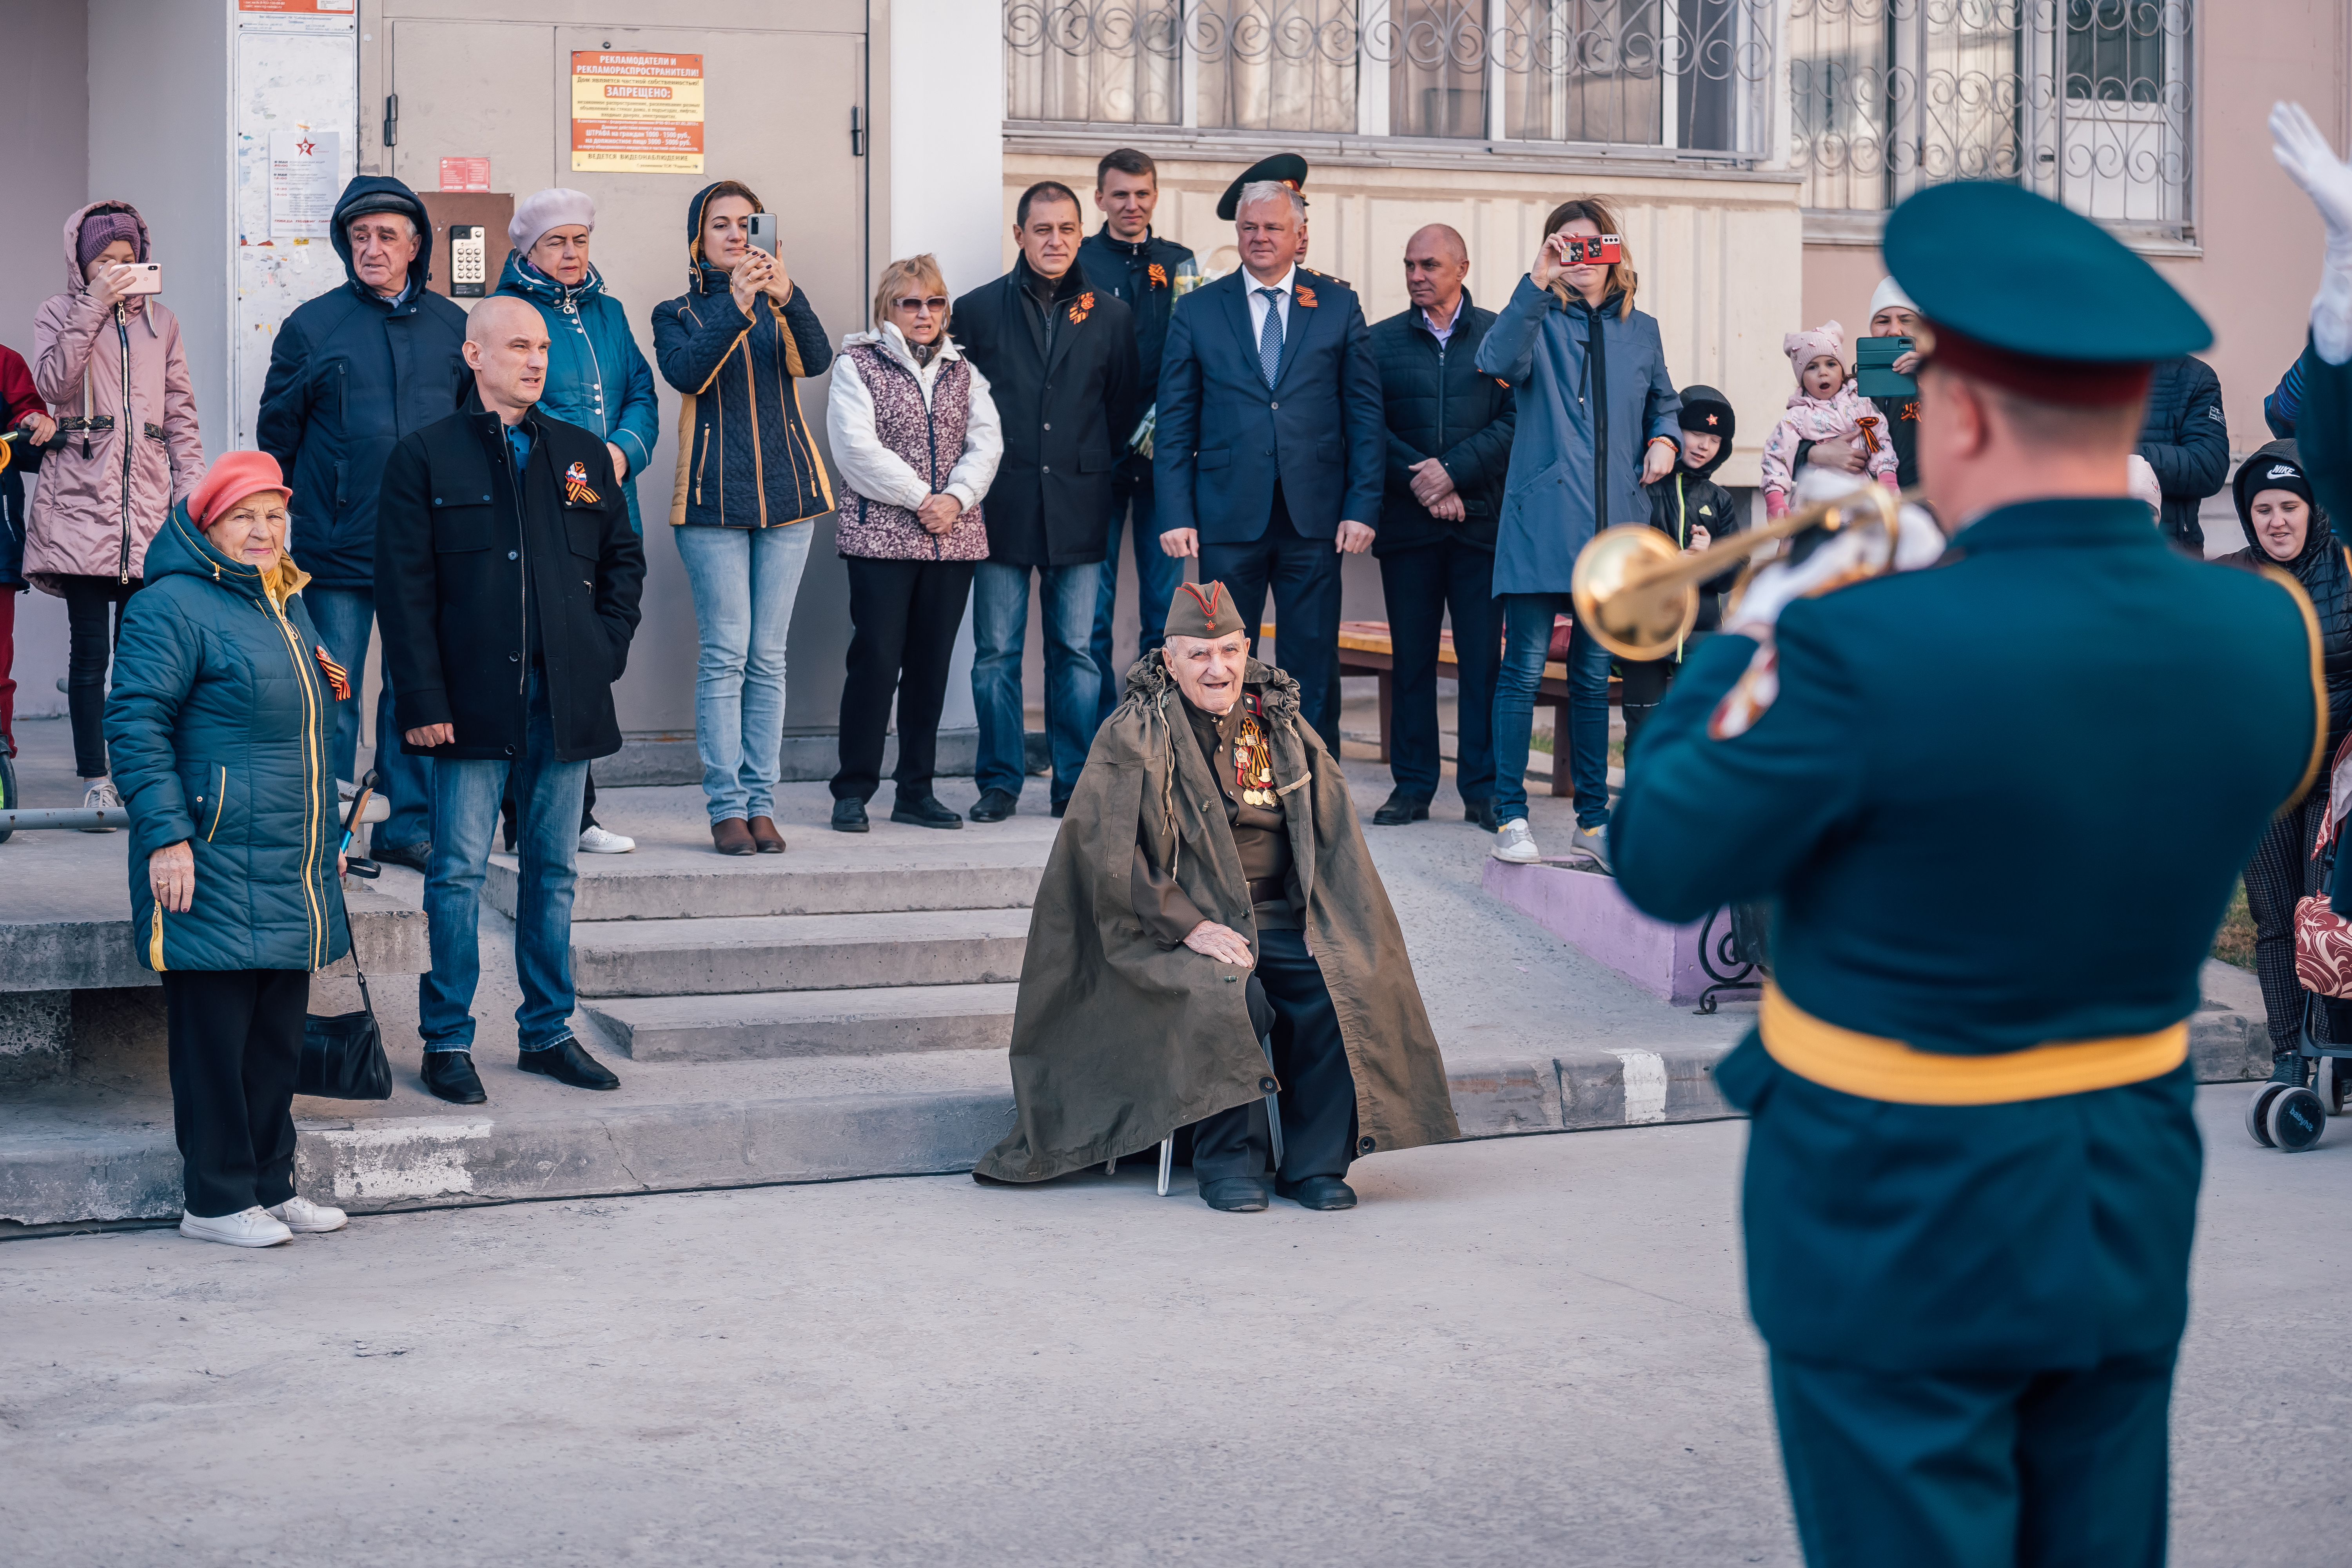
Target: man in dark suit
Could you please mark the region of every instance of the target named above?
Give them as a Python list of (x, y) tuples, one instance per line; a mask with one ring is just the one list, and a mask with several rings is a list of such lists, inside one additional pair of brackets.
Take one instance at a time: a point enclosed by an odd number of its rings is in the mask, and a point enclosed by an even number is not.
[(1171, 557), (1199, 556), (1201, 577), (1226, 582), (1255, 639), (1269, 586), (1276, 603), (1282, 665), (1299, 683), (1303, 715), (1335, 755), (1339, 752), (1336, 644), (1340, 605), (1339, 552), (1362, 553), (1373, 540), (1382, 496), (1386, 437), (1379, 374), (1359, 299), (1347, 284), (1296, 265), (1306, 241), (1305, 203), (1292, 181), (1244, 177), (1232, 207), (1244, 268), (1185, 296), (1173, 311), (1161, 367), (1153, 469), (1163, 548)]
[(996, 822), (1014, 815), (1025, 772), (1022, 672), (1032, 569), (1038, 573), (1046, 668), (1046, 720), (1053, 761), (1049, 804), (1055, 816), (1063, 813), (1097, 727), (1099, 680), (1090, 645), (1114, 482), (1135, 418), (1139, 362), (1132, 312), (1123, 300), (1092, 284), (1076, 259), (1084, 234), (1077, 196), (1062, 184), (1043, 181), (1025, 191), (1016, 205), (1015, 237), (1021, 254), (1011, 272), (956, 300), (951, 314), (957, 343), (985, 379), (1002, 423), (1004, 453), (984, 509), (990, 554), (974, 571), (972, 689), (980, 724), (974, 822)]

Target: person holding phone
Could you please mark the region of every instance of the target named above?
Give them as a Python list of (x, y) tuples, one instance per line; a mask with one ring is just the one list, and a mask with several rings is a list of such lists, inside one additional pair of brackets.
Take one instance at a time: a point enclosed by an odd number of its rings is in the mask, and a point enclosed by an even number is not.
[[(1896, 376), (1912, 377), (1921, 363), (1916, 344), (1919, 328), (1918, 310), (1892, 277), (1882, 278), (1870, 301), (1869, 338), (1904, 340), (1903, 351), (1887, 365)], [(1898, 489), (1910, 489), (1918, 484), (1916, 448), (1920, 404), (1916, 390), (1894, 395), (1873, 395), (1866, 384), (1861, 389), (1883, 419), (1880, 426), (1897, 460), (1895, 474)], [(1809, 465), (1855, 474), (1864, 472), (1867, 456), (1853, 442), (1805, 440), (1799, 444), (1792, 461), (1794, 469)]]
[(146, 549), (175, 503), (193, 490), (206, 467), (192, 384), (176, 317), (152, 295), (162, 282), (143, 219), (129, 203), (101, 200), (70, 214), (62, 230), (68, 288), (41, 305), (35, 325), (34, 383), (57, 421), (27, 519), (23, 574), (34, 588), (66, 600), (68, 624), (68, 693), (77, 773), (86, 782), (85, 806), (120, 810), (122, 801), (110, 776), (103, 723), (110, 655), (127, 601), (142, 586)]
[(829, 372), (834, 348), (815, 311), (777, 256), (775, 233), (762, 205), (741, 182), (723, 180), (702, 188), (688, 203), (688, 292), (655, 308), (653, 328), (660, 374), (686, 397), (670, 520), (695, 601), (700, 643), (697, 671), (697, 739), (714, 847), (721, 854), (782, 853), (787, 847), (772, 816), (786, 699), (786, 647), (791, 617), (814, 530), (805, 525), (835, 507), (829, 480), (802, 414), (796, 382)]

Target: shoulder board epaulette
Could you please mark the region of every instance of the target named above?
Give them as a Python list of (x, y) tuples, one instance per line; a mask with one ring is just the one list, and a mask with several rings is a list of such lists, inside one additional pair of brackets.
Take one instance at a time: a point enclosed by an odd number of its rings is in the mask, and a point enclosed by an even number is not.
[(1299, 271), (1312, 277), (1325, 279), (1343, 289), (1352, 289), (1352, 285), (1349, 280), (1302, 265), (1298, 267)]

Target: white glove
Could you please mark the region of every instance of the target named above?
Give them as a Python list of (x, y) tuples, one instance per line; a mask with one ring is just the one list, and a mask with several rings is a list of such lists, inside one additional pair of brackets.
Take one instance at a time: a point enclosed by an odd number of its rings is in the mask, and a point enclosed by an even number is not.
[(2310, 196), (2326, 226), (2327, 243), (2321, 286), (2312, 304), (2311, 321), (2315, 347), (2326, 363), (2342, 364), (2352, 360), (2352, 168), (2336, 157), (2326, 137), (2299, 103), (2275, 103), (2269, 121), (2276, 162)]
[[(1847, 528), (1818, 547), (1801, 564), (1775, 560), (1758, 570), (1735, 608), (1730, 611), (1727, 630), (1752, 637), (1769, 632), (1788, 604), (1887, 568), (1888, 544), (1882, 528), (1874, 521)], [(1944, 534), (1925, 509), (1907, 503), (1898, 510), (1899, 528), (1893, 552), (1892, 571), (1911, 571), (1932, 563), (1943, 554)]]
[(2126, 456), (2126, 479), (2127, 492), (2148, 507), (2154, 518), (2160, 521), (2163, 498), (2160, 482), (2151, 465), (2136, 452)]

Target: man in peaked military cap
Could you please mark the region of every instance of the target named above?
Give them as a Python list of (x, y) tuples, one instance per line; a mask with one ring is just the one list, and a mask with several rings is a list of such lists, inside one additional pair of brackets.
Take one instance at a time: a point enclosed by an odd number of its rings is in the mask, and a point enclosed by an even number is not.
[[(1123, 702), (1096, 735), (1034, 901), (1010, 1051), (1018, 1122), (975, 1167), (979, 1179), (1029, 1184), (1150, 1149), (1189, 1124), (1201, 1196), (1217, 1210), (1251, 1213), (1268, 1206), (1263, 1177), (1273, 1168), (1276, 1193), (1318, 1211), (1351, 1208), (1357, 1199), (1344, 1179), (1352, 1158), (1457, 1137), (1444, 1068), (1394, 915), (1365, 845), (1340, 768), (1300, 715), (1297, 683), (1249, 657), (1244, 620), (1223, 583), (1181, 584), (1170, 600), (1167, 643), (1130, 667)], [(1277, 1095), (1278, 1140), (1266, 1116), (1266, 1095)]]
[[(1752, 1115), (1744, 1206), (1751, 1309), (1764, 1338), (1792, 1501), (1808, 1563), (1855, 1568), (2159, 1563), (2166, 1549), (2167, 1420), (2201, 1162), (2187, 1047), (2200, 968), (2237, 876), (2272, 814), (2310, 784), (2328, 719), (2311, 608), (2292, 582), (2192, 561), (2169, 549), (2126, 487), (2151, 363), (2206, 346), (2204, 321), (2149, 266), (2083, 216), (2009, 185), (1959, 183), (1917, 194), (1890, 216), (1883, 244), (1889, 269), (1925, 317), (1918, 464), (1950, 540), (1936, 564), (1828, 590), (1868, 538), (1848, 531), (1801, 564), (1769, 567), (1652, 718), (1610, 832), (1620, 886), (1653, 916), (1687, 921), (1729, 900), (1772, 900), (1772, 976), (1754, 1029), (1717, 1070), (1725, 1095)], [(2021, 265), (1982, 266), (1990, 247)]]

